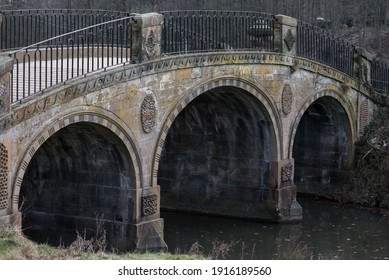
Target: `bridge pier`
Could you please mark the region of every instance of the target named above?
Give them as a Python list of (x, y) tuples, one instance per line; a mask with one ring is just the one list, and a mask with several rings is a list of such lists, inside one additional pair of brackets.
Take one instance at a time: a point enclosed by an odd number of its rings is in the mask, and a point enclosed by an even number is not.
[(133, 236), (135, 237), (134, 244), (134, 248), (139, 251), (162, 250), (166, 249), (167, 245), (164, 240), (164, 221), (160, 217), (160, 186), (155, 186), (137, 190), (137, 199), (140, 206), (136, 212), (136, 219), (137, 223), (133, 225)]
[(276, 216), (275, 220), (279, 222), (290, 222), (301, 221), (303, 212), (301, 205), (297, 202), (296, 197), (296, 186), (294, 183), (294, 159), (287, 159), (283, 160), (271, 162), (270, 171), (270, 180), (275, 183), (275, 199), (274, 199), (277, 216)]

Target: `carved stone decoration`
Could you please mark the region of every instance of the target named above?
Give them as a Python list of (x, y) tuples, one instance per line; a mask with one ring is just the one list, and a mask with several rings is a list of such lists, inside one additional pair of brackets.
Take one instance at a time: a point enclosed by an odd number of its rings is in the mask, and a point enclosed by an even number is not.
[(141, 110), (141, 118), (142, 128), (145, 133), (150, 133), (155, 125), (156, 119), (156, 114), (157, 116), (155, 102), (154, 98), (150, 95), (149, 95), (144, 98), (144, 99), (142, 103)]
[(155, 46), (156, 46), (154, 33), (152, 29), (148, 37), (147, 38), (145, 46), (146, 50), (147, 51), (149, 55), (154, 53), (155, 51)]
[(283, 113), (287, 115), (291, 112), (293, 100), (293, 93), (291, 88), (289, 84), (286, 84), (283, 89), (282, 96), (282, 109)]
[(368, 102), (367, 100), (363, 100), (360, 105), (360, 114), (359, 119), (360, 117), (360, 131), (361, 135), (363, 133), (368, 122), (369, 116), (369, 109)]
[(7, 174), (8, 158), (8, 152), (4, 144), (0, 143), (0, 210), (6, 209), (8, 205), (8, 178)]
[(281, 183), (292, 182), (293, 180), (292, 175), (293, 177), (293, 165), (291, 164), (290, 164), (283, 166), (281, 169)]
[(290, 50), (291, 52), (291, 48), (292, 50), (294, 43), (295, 45), (296, 40), (292, 33), (291, 29), (288, 29), (287, 33), (284, 39), (285, 42), (289, 52)]
[(155, 194), (151, 194), (153, 195), (143, 196), (141, 199), (142, 215), (144, 216), (148, 216), (157, 213), (158, 209), (158, 196)]

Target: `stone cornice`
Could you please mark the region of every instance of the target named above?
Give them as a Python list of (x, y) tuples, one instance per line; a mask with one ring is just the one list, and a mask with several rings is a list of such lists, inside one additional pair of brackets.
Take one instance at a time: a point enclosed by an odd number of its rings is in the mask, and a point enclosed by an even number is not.
[(246, 65), (250, 64), (259, 65), (274, 65), (287, 66), (291, 68), (291, 74), (297, 68), (316, 73), (329, 78), (334, 79), (351, 87), (369, 96), (369, 89), (365, 86), (361, 85), (357, 80), (336, 69), (308, 59), (276, 53), (264, 52), (232, 52), (225, 52), (200, 53), (170, 56), (166, 56), (158, 60), (154, 60), (139, 64), (130, 64), (114, 67), (106, 71), (94, 73), (85, 77), (67, 81), (65, 84), (54, 87), (43, 92), (30, 97), (20, 103), (12, 104), (11, 113), (1, 117), (0, 122), (0, 131), (3, 131), (14, 125), (18, 124), (38, 113), (92, 92), (106, 88), (118, 84), (141, 78), (145, 76), (188, 68), (224, 66), (227, 65)]

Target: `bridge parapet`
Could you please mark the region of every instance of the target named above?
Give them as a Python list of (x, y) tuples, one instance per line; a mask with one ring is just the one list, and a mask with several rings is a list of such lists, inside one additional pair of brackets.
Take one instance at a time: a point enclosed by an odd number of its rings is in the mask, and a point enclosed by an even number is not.
[[(162, 56), (180, 53), (220, 51), (267, 51), (302, 57), (320, 62), (337, 69), (358, 80), (363, 85), (384, 92), (389, 92), (389, 67), (384, 63), (365, 55), (366, 52), (354, 47), (343, 39), (336, 38), (326, 31), (283, 15), (271, 15), (254, 12), (218, 11), (180, 11), (143, 14), (134, 14), (127, 21), (124, 13), (56, 11), (49, 11), (45, 22), (46, 14), (41, 11), (33, 11), (26, 13), (8, 11), (1, 14), (1, 34), (5, 35), (22, 33), (13, 30), (12, 23), (19, 22), (25, 24), (37, 18), (42, 19), (42, 24), (52, 22), (56, 25), (74, 18), (76, 22), (70, 26), (84, 23), (103, 22), (110, 18), (121, 18), (115, 21), (118, 29), (111, 24), (99, 24), (98, 28), (89, 28), (75, 32), (73, 38), (62, 36), (26, 48), (13, 54), (16, 61), (14, 70), (11, 77), (11, 104), (73, 78), (112, 66), (127, 63), (138, 63), (156, 59)], [(39, 33), (38, 26), (36, 24), (29, 26), (31, 34)], [(22, 44), (30, 37), (24, 39), (18, 37), (13, 39), (16, 45)], [(43, 31), (55, 34), (66, 29), (54, 29)], [(104, 35), (102, 41), (95, 40)], [(11, 36), (2, 36), (3, 40)]]
[(11, 57), (15, 60), (15, 66), (11, 76), (11, 103), (19, 102), (24, 99), (55, 86), (65, 83), (66, 81), (114, 66), (132, 62), (131, 42), (131, 23), (132, 17), (125, 17), (95, 25), (48, 39), (8, 54)]

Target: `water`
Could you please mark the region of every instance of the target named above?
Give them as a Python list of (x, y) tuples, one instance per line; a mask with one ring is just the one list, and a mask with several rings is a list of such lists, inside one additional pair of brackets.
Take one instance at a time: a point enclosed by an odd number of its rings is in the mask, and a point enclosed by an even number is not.
[(199, 216), (166, 212), (160, 213), (165, 221), (165, 240), (169, 247), (169, 251), (174, 252), (187, 253), (193, 244), (198, 245), (196, 249), (207, 255), (212, 254), (218, 254), (220, 259), (223, 252), (223, 248), (229, 251), (223, 256), (228, 259), (279, 259), (283, 253), (289, 255), (296, 246), (304, 247), (314, 259), (360, 259), (364, 260), (389, 259), (389, 216), (369, 210), (343, 206), (333, 203), (303, 199), (298, 199), (304, 210), (303, 222), (299, 224), (290, 224), (284, 225), (215, 217)]

